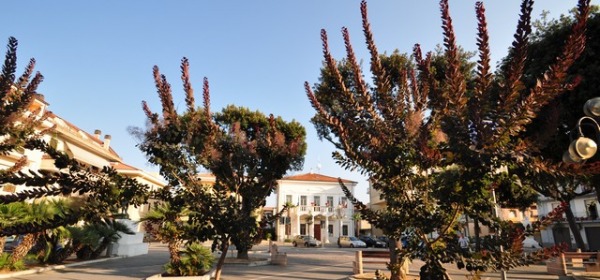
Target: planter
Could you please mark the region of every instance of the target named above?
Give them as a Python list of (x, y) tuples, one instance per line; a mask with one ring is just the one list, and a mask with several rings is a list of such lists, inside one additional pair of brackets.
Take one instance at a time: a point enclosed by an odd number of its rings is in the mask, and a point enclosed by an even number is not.
[(209, 280), (213, 278), (214, 278), (216, 271), (215, 269), (211, 269), (207, 274), (200, 276), (162, 276), (162, 274), (159, 274), (155, 275), (145, 278), (147, 280), (153, 280), (162, 279), (167, 280), (171, 279), (176, 280)]

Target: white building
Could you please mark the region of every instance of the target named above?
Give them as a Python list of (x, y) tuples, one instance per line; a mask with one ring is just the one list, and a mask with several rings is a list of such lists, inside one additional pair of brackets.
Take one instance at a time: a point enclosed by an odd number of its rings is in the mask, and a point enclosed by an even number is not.
[[(584, 242), (588, 250), (593, 251), (600, 250), (600, 216), (598, 211), (600, 206), (596, 195), (593, 191), (592, 193), (578, 197), (570, 201), (570, 205), (576, 220), (577, 227), (580, 232)], [(566, 220), (563, 213), (563, 219), (541, 230), (542, 243), (546, 246), (556, 244), (567, 243), (571, 248), (575, 248), (575, 240)], [(538, 203), (538, 211), (540, 219), (546, 216), (555, 208), (560, 205), (560, 202), (544, 196), (540, 196)]]
[[(292, 238), (296, 235), (311, 235), (325, 243), (335, 242), (340, 235), (348, 235), (353, 236), (355, 231), (355, 222), (353, 218), (354, 211), (352, 206), (348, 201), (341, 188), (337, 178), (314, 173), (309, 173), (285, 177), (280, 181), (276, 190), (277, 198), (277, 210), (280, 211), (286, 203), (294, 205), (278, 222), (276, 228), (278, 241)], [(352, 194), (358, 182), (342, 179)]]

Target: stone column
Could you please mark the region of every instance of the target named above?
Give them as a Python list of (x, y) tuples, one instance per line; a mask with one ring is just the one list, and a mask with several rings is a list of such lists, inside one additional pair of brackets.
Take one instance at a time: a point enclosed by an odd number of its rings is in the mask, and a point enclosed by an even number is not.
[(314, 215), (311, 215), (311, 222), (309, 226), (310, 226), (310, 231), (309, 235), (310, 235), (316, 238), (314, 235), (314, 224), (315, 220), (314, 219)]
[[(325, 216), (325, 236), (323, 240), (323, 244), (328, 244), (329, 242), (329, 230), (328, 232), (329, 226), (329, 217), (327, 216)], [(321, 232), (323, 232), (323, 229), (321, 229)]]
[(295, 231), (291, 231), (296, 233), (291, 235), (294, 235), (290, 238), (295, 238), (293, 237), (300, 234), (300, 215), (298, 212), (296, 215), (296, 227)]

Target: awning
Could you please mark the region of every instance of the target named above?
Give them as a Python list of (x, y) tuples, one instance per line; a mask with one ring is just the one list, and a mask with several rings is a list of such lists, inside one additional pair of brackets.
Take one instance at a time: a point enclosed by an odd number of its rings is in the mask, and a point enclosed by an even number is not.
[(66, 146), (70, 151), (73, 158), (83, 163), (91, 165), (100, 168), (110, 165), (109, 161), (101, 157), (75, 145), (67, 143), (65, 143)]

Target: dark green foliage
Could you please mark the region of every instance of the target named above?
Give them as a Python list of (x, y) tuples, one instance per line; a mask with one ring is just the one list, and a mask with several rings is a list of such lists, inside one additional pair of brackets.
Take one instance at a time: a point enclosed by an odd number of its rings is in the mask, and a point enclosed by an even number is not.
[(10, 260), (10, 256), (12, 256), (8, 253), (2, 253), (0, 256), (0, 270), (17, 271), (26, 269), (26, 267), (23, 260), (20, 260), (16, 262), (11, 262)]
[(165, 270), (168, 275), (181, 276), (194, 276), (203, 275), (210, 271), (214, 264), (214, 257), (210, 250), (197, 243), (193, 243), (186, 246), (185, 249), (179, 252), (180, 258), (180, 262), (165, 264)]

